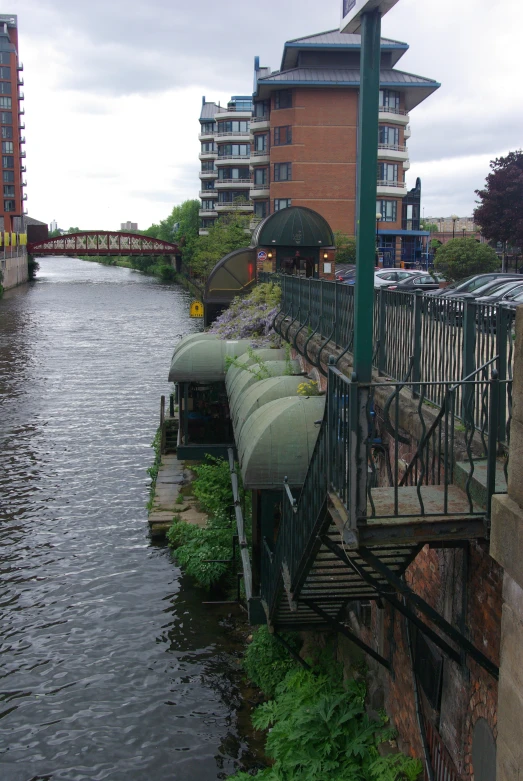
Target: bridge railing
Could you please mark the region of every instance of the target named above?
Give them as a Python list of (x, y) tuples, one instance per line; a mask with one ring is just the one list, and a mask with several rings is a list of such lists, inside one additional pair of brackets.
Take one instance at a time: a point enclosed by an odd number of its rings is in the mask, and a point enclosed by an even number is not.
[[(467, 300), (432, 296), (419, 292), (407, 293), (382, 289), (375, 291), (373, 344), (374, 366), (380, 375), (400, 381), (408, 378), (415, 382), (426, 381), (427, 401), (441, 406), (442, 380), (458, 380), (469, 375), (496, 356), (496, 368), (500, 380), (510, 380), (512, 376), (515, 326), (515, 311), (506, 307), (481, 304)], [(317, 335), (340, 351), (351, 351), (354, 331), (354, 287), (334, 282), (283, 275), (259, 274), (260, 281), (274, 281), (282, 286), (281, 310), (275, 321), (275, 329), (284, 338), (292, 341), (299, 352), (305, 335), (307, 341)], [(505, 426), (509, 387), (504, 386), (500, 403), (500, 427)], [(327, 352), (324, 348), (323, 355), (326, 363)]]

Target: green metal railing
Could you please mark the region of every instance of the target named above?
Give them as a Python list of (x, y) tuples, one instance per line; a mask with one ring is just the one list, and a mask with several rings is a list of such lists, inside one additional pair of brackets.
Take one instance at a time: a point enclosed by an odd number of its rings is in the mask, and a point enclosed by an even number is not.
[[(328, 368), (328, 397), (323, 421), (302, 490), (297, 499), (285, 484), (282, 518), (276, 543), (263, 540), (261, 578), (261, 595), (271, 621), (285, 584), (291, 597), (299, 587), (318, 543), (319, 530), (324, 522), (329, 493), (337, 498), (346, 510), (345, 541), (353, 545), (362, 526), (422, 518), (427, 527), (446, 518), (457, 522), (476, 521), (475, 529), (487, 529), (483, 522), (489, 520), (491, 499), (496, 489), (499, 455), (508, 458), (508, 434), (510, 430), (510, 409), (504, 410), (505, 426), (500, 426), (500, 399), (508, 396), (511, 380), (500, 380), (495, 367), (500, 357), (496, 356), (462, 380), (437, 382), (379, 382), (363, 385), (351, 381), (332, 364)], [(482, 507), (474, 484), (476, 473), (486, 460), (485, 500)], [(407, 402), (409, 406), (410, 429), (420, 433), (416, 437), (401, 428), (401, 406)], [(460, 454), (461, 487), (456, 487), (456, 454)], [(359, 410), (366, 409), (367, 429), (361, 432)], [(366, 455), (365, 463), (357, 463), (362, 438)], [(439, 409), (425, 403), (432, 396), (442, 400)]]
[[(406, 379), (427, 383), (427, 400), (437, 405), (442, 403), (442, 381), (452, 378), (458, 380), (469, 375), (496, 356), (496, 367), (500, 381), (510, 380), (512, 376), (515, 312), (502, 306), (479, 304), (473, 301), (431, 296), (420, 292), (406, 293), (382, 289), (375, 291), (374, 302), (373, 363), (376, 370), (382, 375), (398, 381)], [(352, 352), (354, 340), (354, 287), (329, 281), (273, 274), (260, 274), (260, 281), (274, 281), (282, 286), (281, 310), (275, 320), (275, 329), (312, 363), (308, 349), (312, 337), (319, 336), (323, 342), (321, 361), (326, 364), (329, 346), (343, 352)], [(507, 395), (511, 391), (507, 385), (502, 388), (500, 400), (500, 428), (504, 430), (510, 400)]]

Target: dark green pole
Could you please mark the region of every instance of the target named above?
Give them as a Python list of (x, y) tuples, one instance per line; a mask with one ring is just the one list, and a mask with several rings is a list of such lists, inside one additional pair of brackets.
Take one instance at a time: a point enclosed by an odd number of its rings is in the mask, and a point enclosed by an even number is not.
[(367, 515), (367, 448), (368, 426), (367, 412), (372, 374), (374, 295), (374, 285), (377, 173), (378, 117), (380, 73), (380, 46), (381, 16), (378, 11), (362, 14), (359, 114), (357, 220), (357, 234), (354, 334), (354, 369), (350, 390), (350, 411), (349, 415), (352, 445), (348, 480), (349, 522), (344, 535), (346, 544), (353, 544), (353, 538), (357, 538), (357, 527)]
[(357, 213), (357, 235), (354, 336), (354, 368), (358, 383), (367, 383), (371, 381), (373, 344), (374, 276), (376, 246), (376, 196), (377, 174), (378, 120), (380, 70), (380, 46), (381, 16), (379, 12), (373, 11), (362, 15), (361, 39), (362, 43), (361, 54), (359, 122), (359, 137)]

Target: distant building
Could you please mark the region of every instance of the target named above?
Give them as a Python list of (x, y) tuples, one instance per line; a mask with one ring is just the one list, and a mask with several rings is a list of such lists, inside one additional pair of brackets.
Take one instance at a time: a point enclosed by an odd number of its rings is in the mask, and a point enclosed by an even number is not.
[[(21, 105), (24, 97), (19, 88), (24, 84), (21, 74), (23, 67), (18, 58), (18, 41), (17, 18), (16, 14), (0, 14), (0, 119), (2, 146), (2, 173), (3, 197), (0, 202), (0, 228), (8, 232), (18, 231), (23, 223), (24, 203), (27, 197), (22, 190), (26, 184), (23, 178), (26, 168), (24, 162), (27, 153), (22, 148), (26, 138), (20, 134), (25, 128), (22, 118), (25, 112)], [(15, 229), (15, 220), (19, 227)]]
[(454, 232), (456, 236), (463, 235), (463, 232), (472, 234), (480, 231), (475, 224), (473, 217), (456, 217), (451, 216), (447, 217), (423, 217), (425, 223), (428, 223), (438, 225), (438, 233), (450, 233)]
[(138, 229), (138, 224), (130, 221), (128, 221), (124, 223), (121, 223), (121, 226), (120, 230), (123, 231), (137, 231)]
[(52, 220), (49, 227), (50, 231), (50, 232), (54, 232), (58, 229), (57, 222), (56, 220)]
[(253, 212), (253, 204), (249, 197), (252, 181), (249, 165), (251, 153), (250, 122), (252, 111), (252, 96), (232, 96), (226, 107), (222, 107), (213, 102), (207, 102), (203, 96), (200, 118), (200, 134), (201, 150), (199, 156), (201, 162), (200, 179), (200, 235), (206, 235), (209, 228), (219, 215), (232, 212), (248, 214)]

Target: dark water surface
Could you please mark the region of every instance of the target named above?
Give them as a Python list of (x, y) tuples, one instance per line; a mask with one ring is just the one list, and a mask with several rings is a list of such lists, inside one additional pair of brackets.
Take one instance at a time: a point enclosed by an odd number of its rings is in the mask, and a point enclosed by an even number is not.
[(146, 529), (147, 469), (153, 457), (150, 445), (158, 423), (160, 394), (169, 392), (166, 376), (176, 336), (200, 327), (188, 318), (188, 293), (133, 271), (65, 258), (46, 258), (35, 283), (7, 293), (0, 305), (0, 781), (107, 779), (114, 781), (209, 781), (227, 776), (249, 752), (237, 726), (237, 678), (231, 643), (214, 609), (202, 606), (203, 595), (181, 576), (166, 548), (151, 546)]

